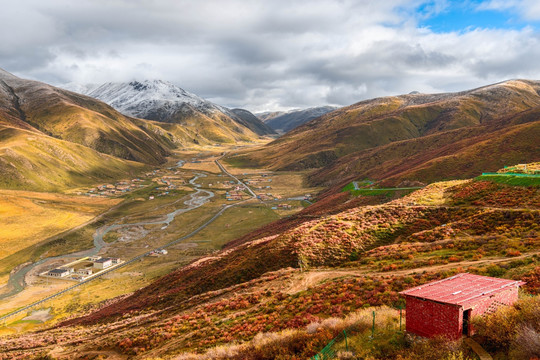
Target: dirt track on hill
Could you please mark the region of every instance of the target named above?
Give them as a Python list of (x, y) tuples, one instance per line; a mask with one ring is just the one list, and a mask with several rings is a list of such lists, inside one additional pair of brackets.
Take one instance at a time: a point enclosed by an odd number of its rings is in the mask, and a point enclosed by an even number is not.
[(459, 267), (465, 268), (471, 266), (477, 266), (505, 262), (529, 257), (540, 254), (540, 251), (536, 251), (509, 258), (487, 258), (475, 261), (465, 261), (415, 268), (395, 270), (393, 271), (371, 271), (368, 269), (359, 270), (347, 269), (338, 270), (332, 269), (316, 269), (297, 273), (293, 278), (288, 281), (289, 285), (285, 292), (289, 294), (293, 294), (307, 289), (328, 280), (332, 280), (344, 277), (360, 277), (364, 276), (377, 277), (385, 276), (408, 275), (423, 272), (430, 272), (453, 269)]

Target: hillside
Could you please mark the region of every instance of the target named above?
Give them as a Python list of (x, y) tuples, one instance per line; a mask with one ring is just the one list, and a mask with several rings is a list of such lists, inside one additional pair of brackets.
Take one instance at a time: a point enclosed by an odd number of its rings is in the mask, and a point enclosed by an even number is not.
[(312, 184), (338, 185), (354, 179), (368, 178), (374, 180), (384, 180), (388, 183), (398, 184), (404, 180), (429, 182), (437, 180), (469, 177), (481, 171), (493, 171), (510, 163), (537, 161), (540, 157), (540, 150), (535, 141), (539, 136), (540, 82), (524, 80), (513, 80), (464, 92), (428, 95), (422, 94), (412, 94), (368, 100), (329, 113), (297, 128), (258, 151), (250, 154), (241, 154), (229, 159), (229, 163), (250, 166), (265, 165), (277, 170), (304, 169), (319, 169), (310, 176)]
[(27, 189), (43, 191), (55, 191), (63, 189), (94, 184), (103, 181), (108, 181), (128, 176), (145, 168), (143, 163), (124, 160), (102, 153), (81, 145), (47, 136), (37, 131), (33, 131), (0, 125), (0, 171), (2, 175), (0, 179), (0, 187), (6, 189)]
[(120, 158), (150, 164), (158, 164), (163, 162), (169, 148), (172, 144), (167, 138), (159, 136), (153, 133), (144, 131), (129, 118), (121, 114), (102, 102), (45, 84), (35, 81), (20, 79), (2, 70), (0, 74), (0, 112), (2, 119), (0, 123), (4, 126), (36, 131), (52, 137), (86, 146), (99, 152)]
[(264, 121), (266, 125), (277, 131), (283, 132), (287, 132), (299, 126), (316, 118), (338, 109), (338, 107), (330, 106), (322, 106), (320, 107), (316, 107), (305, 109), (286, 111), (288, 112), (276, 112), (262, 113), (258, 114), (259, 118)]
[[(540, 264), (538, 258), (540, 212), (540, 192), (538, 186), (514, 186), (480, 178), (475, 180), (435, 183), (406, 197), (379, 206), (359, 206), (327, 216), (312, 216), (310, 220), (281, 233), (244, 242), (181, 268), (129, 296), (104, 305), (100, 310), (66, 321), (58, 327), (40, 332), (6, 338), (0, 346), (0, 359), (16, 359), (51, 354), (62, 359), (78, 354), (124, 354), (138, 359), (157, 357), (170, 358), (187, 351), (207, 352), (207, 358), (274, 358), (278, 355), (296, 359), (311, 357), (342, 329), (363, 319), (354, 313), (368, 306), (387, 306), (387, 308), (370, 308), (377, 312), (379, 341), (384, 341), (382, 329), (396, 323), (396, 311), (392, 308), (402, 303), (398, 294), (401, 290), (463, 271), (528, 281), (524, 290), (534, 295), (540, 292)], [(386, 348), (388, 358), (409, 359), (411, 349), (399, 341)], [(441, 353), (431, 351), (424, 359), (441, 359)], [(386, 313), (393, 319), (386, 325), (378, 318)], [(436, 351), (449, 352), (449, 348), (434, 344)], [(364, 331), (367, 336), (372, 321), (369, 316)], [(377, 348), (369, 348), (372, 356), (377, 356)], [(227, 345), (222, 350), (210, 348), (217, 345)], [(59, 349), (56, 341), (64, 339)], [(194, 354), (190, 358), (205, 358)], [(231, 345), (234, 340), (242, 346)]]
[(141, 82), (135, 81), (127, 83), (106, 83), (99, 86), (80, 87), (72, 85), (68, 86), (79, 91), (83, 91), (86, 95), (102, 101), (110, 105), (120, 112), (126, 115), (163, 123), (179, 125), (193, 137), (196, 142), (203, 143), (247, 141), (262, 135), (273, 134), (272, 130), (255, 117), (239, 116), (234, 112), (224, 107), (217, 105), (168, 82), (157, 80), (146, 80)]
[(275, 131), (269, 126), (263, 122), (252, 113), (244, 109), (237, 108), (230, 110), (237, 117), (238, 121), (242, 123), (256, 133), (260, 135), (268, 135), (275, 134)]
[(153, 129), (145, 130), (139, 120), (126, 117), (105, 104), (91, 98), (53, 87), (43, 83), (18, 78), (0, 68), (0, 168), (3, 175), (0, 179), (0, 187), (5, 188), (13, 188), (52, 191), (122, 177), (141, 170), (146, 166), (163, 163), (170, 150), (176, 146), (172, 138), (161, 129), (161, 133)]

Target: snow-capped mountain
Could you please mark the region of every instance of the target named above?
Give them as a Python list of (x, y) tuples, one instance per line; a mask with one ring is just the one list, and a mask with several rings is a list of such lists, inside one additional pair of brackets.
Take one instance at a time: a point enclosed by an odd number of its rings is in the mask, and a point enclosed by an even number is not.
[(249, 129), (259, 135), (273, 134), (273, 130), (257, 119), (255, 123), (246, 121), (227, 108), (213, 103), (183, 89), (169, 82), (158, 80), (147, 80), (143, 81), (132, 81), (128, 83), (115, 83), (111, 82), (98, 86), (92, 85), (84, 86), (69, 84), (65, 86), (68, 90), (79, 92), (107, 103), (125, 115), (151, 120), (170, 123), (178, 123), (197, 115), (203, 115), (214, 119), (218, 118), (222, 119), (229, 118), (236, 123)]

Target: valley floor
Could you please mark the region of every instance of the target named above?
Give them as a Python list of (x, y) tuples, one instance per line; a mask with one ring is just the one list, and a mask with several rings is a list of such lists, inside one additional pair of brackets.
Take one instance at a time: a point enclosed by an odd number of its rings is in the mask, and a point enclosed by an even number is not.
[[(0, 269), (4, 275), (4, 283), (0, 289), (0, 316), (53, 295), (74, 284), (64, 280), (38, 277), (39, 273), (66, 263), (90, 253), (89, 248), (103, 256), (112, 256), (128, 260), (155, 249), (160, 249), (180, 238), (184, 240), (168, 246), (166, 255), (148, 256), (40, 305), (51, 313), (48, 324), (76, 311), (89, 308), (107, 299), (132, 292), (173, 269), (219, 249), (229, 241), (270, 222), (298, 211), (307, 205), (300, 200), (286, 200), (317, 189), (302, 188), (302, 174), (291, 173), (275, 175), (264, 171), (238, 173), (236, 177), (249, 178), (264, 173), (264, 193), (273, 195), (263, 200), (255, 199), (248, 190), (234, 190), (238, 185), (235, 179), (222, 171), (217, 164), (224, 148), (217, 151), (193, 152), (178, 152), (164, 167), (140, 176), (141, 188), (123, 196), (101, 197), (8, 191), (0, 192), (0, 200), (10, 204), (10, 208), (0, 214), (6, 222), (3, 233), (14, 227), (10, 233), (19, 238), (7, 241)], [(0, 328), (0, 334), (17, 332), (40, 326), (41, 322), (29, 319), (30, 309), (11, 316), (6, 327)], [(58, 221), (63, 216), (77, 218), (76, 228), (72, 223)], [(165, 185), (174, 184), (173, 190), (161, 190)], [(24, 266), (40, 259), (38, 266)], [(226, 194), (232, 191), (239, 194), (233, 198)], [(7, 247), (11, 243), (18, 244), (19, 248)], [(282, 203), (287, 203), (288, 207), (277, 207)], [(86, 210), (90, 216), (80, 216)], [(6, 280), (11, 270), (10, 284)], [(200, 192), (203, 197), (192, 197)], [(73, 216), (68, 212), (77, 209)], [(86, 191), (78, 188), (77, 193)], [(58, 231), (59, 235), (49, 236)], [(31, 226), (23, 226), (25, 221)]]
[[(304, 359), (313, 356), (343, 331), (352, 329), (350, 343), (355, 352), (342, 358), (457, 359), (475, 359), (467, 345), (447, 341), (410, 343), (400, 330), (400, 309), (405, 305), (399, 291), (462, 272), (524, 280), (522, 312), (535, 307), (540, 291), (540, 188), (533, 186), (515, 186), (481, 179), (435, 183), (403, 197), (378, 205), (365, 205), (378, 198), (351, 198), (331, 211), (319, 212), (324, 200), (304, 209), (303, 197), (318, 190), (302, 188), (302, 174), (222, 168), (221, 154), (188, 155), (181, 166), (154, 178), (161, 180), (174, 175), (182, 178), (185, 192), (172, 199), (155, 195), (154, 200), (134, 201), (116, 208), (99, 227), (118, 225), (104, 237), (103, 255), (131, 258), (182, 238), (186, 240), (167, 247), (168, 255), (143, 258), (44, 304), (38, 312), (12, 318), (0, 331), (9, 335), (0, 342), (0, 359), (18, 359), (45, 356), (61, 359), (84, 358), (137, 359)], [(523, 351), (515, 338), (509, 338), (504, 348), (488, 339), (483, 344), (491, 353)], [(206, 192), (208, 202), (169, 219), (166, 215), (185, 207), (197, 192)], [(133, 195), (133, 200), (160, 192), (148, 192)], [(521, 316), (520, 321), (536, 317), (534, 311)], [(375, 327), (371, 328), (373, 311), (377, 318)], [(349, 350), (340, 339), (340, 351)], [(494, 334), (482, 330), (486, 340)], [(39, 328), (44, 332), (27, 332)]]

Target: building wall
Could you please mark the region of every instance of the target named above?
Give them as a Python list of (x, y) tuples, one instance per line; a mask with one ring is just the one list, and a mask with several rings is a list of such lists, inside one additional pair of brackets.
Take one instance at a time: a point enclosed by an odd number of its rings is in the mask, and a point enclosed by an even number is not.
[(418, 298), (406, 296), (406, 331), (422, 336), (427, 337), (443, 336), (452, 339), (457, 339), (461, 336), (462, 328), (462, 318), (463, 314), (461, 308), (457, 306), (447, 304), (443, 304), (427, 300), (422, 300)]
[(100, 269), (104, 269), (110, 267), (112, 265), (112, 261), (108, 261), (101, 263), (97, 263), (99, 262), (94, 263), (94, 267)]
[[(515, 303), (518, 299), (518, 287), (512, 287), (504, 290), (482, 298), (470, 306), (465, 307), (471, 309), (471, 318), (474, 318), (476, 316), (480, 316), (494, 312), (498, 307), (506, 305), (511, 305)], [(469, 335), (474, 334), (474, 327), (470, 327)]]
[[(423, 300), (410, 296), (406, 296), (406, 331), (425, 337), (445, 336), (451, 339), (458, 339), (462, 336), (463, 326), (463, 311), (471, 309), (470, 319), (479, 316), (493, 312), (500, 306), (511, 305), (518, 300), (518, 286), (500, 291), (489, 296), (484, 296), (464, 307), (447, 304), (443, 304), (427, 300)], [(474, 328), (470, 324), (468, 336), (474, 334)]]

